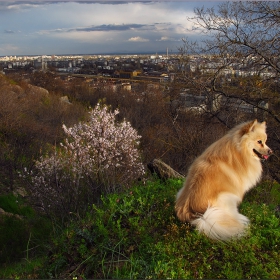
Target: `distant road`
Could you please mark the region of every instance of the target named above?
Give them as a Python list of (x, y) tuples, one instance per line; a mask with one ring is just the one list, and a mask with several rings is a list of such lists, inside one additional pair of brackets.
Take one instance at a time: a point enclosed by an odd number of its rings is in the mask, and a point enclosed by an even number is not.
[(94, 75), (86, 74), (81, 74), (63, 73), (57, 73), (57, 75), (62, 76), (68, 76), (80, 78), (102, 79), (115, 81), (134, 82), (155, 83), (159, 83), (163, 82), (163, 78), (161, 77), (142, 76), (137, 76), (137, 78), (130, 79), (126, 78), (116, 78), (105, 76)]

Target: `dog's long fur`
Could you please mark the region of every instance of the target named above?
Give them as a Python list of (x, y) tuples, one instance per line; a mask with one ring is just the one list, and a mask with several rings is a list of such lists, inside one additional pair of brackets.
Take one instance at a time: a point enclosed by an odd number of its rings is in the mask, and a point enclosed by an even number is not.
[(189, 169), (183, 188), (178, 193), (176, 199), (175, 211), (179, 219), (184, 222), (188, 221), (193, 225), (201, 232), (213, 239), (220, 240), (228, 240), (232, 238), (242, 236), (245, 232), (249, 222), (248, 218), (238, 212), (238, 206), (242, 200), (245, 193), (255, 185), (261, 179), (262, 170), (261, 159), (267, 159), (272, 152), (266, 144), (267, 139), (265, 122), (260, 123), (256, 120), (240, 124), (232, 129), (223, 137), (207, 148), (193, 163)]

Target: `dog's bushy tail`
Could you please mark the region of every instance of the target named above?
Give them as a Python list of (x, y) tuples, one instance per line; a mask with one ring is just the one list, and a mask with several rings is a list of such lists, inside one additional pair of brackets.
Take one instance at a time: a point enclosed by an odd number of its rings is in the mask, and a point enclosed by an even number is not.
[(248, 218), (238, 213), (239, 212), (233, 213), (227, 212), (222, 209), (215, 207), (209, 207), (203, 215), (195, 220), (191, 221), (191, 224), (197, 228), (199, 232), (203, 233), (210, 238), (216, 240), (227, 241), (233, 238), (240, 237), (245, 234), (248, 227), (249, 222)]

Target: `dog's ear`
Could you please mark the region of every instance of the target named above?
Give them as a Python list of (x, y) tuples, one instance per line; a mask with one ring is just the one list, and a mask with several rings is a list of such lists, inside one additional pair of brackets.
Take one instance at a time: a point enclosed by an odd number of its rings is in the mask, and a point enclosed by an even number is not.
[(255, 127), (255, 126), (258, 122), (256, 118), (255, 120), (250, 123), (249, 122), (249, 127), (247, 132), (253, 131)]
[(260, 124), (265, 128), (266, 128), (266, 121), (264, 121)]
[(258, 123), (257, 119), (254, 120), (254, 121), (246, 123), (242, 128), (241, 131), (240, 130), (242, 136), (254, 130), (255, 125)]

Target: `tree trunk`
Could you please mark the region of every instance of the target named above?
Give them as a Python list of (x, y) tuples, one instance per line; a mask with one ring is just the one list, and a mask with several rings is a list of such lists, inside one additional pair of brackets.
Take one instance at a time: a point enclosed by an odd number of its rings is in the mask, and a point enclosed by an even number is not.
[(165, 180), (172, 178), (184, 179), (182, 178), (186, 177), (182, 175), (173, 169), (168, 165), (159, 159), (154, 159), (147, 165), (152, 174), (156, 174), (160, 179)]

